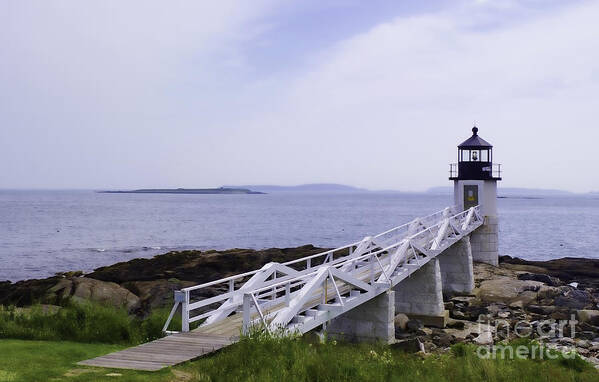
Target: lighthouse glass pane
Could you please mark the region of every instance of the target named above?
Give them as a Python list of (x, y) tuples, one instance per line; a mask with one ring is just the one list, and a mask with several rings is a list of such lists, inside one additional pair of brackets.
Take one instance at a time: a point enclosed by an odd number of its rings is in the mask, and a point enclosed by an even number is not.
[(462, 152), (461, 161), (467, 162), (465, 161), (470, 161), (470, 150), (463, 150), (462, 149), (461, 154)]
[(480, 159), (481, 162), (489, 162), (488, 150), (481, 150), (481, 154)]
[(480, 151), (478, 150), (471, 150), (471, 160), (474, 161), (479, 161), (480, 159)]

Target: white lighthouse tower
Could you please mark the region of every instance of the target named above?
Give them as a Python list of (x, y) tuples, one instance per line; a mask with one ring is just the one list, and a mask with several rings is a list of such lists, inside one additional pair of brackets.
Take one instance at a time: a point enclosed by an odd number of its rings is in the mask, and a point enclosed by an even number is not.
[(480, 210), (484, 218), (484, 225), (472, 233), (470, 238), (473, 260), (498, 266), (498, 227), (497, 204), (497, 181), (501, 180), (501, 164), (493, 164), (492, 145), (478, 136), (478, 129), (475, 125), (472, 129), (472, 136), (458, 146), (458, 163), (450, 164), (450, 180), (454, 180), (454, 203), (461, 211), (480, 204)]

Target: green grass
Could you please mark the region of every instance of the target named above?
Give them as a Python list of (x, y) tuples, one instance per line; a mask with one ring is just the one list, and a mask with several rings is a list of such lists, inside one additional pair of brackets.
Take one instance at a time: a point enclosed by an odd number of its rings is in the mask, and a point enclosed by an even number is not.
[[(579, 358), (568, 359), (562, 356), (554, 360), (486, 360), (478, 358), (474, 345), (455, 344), (451, 352), (425, 356), (407, 354), (380, 344), (350, 344), (331, 341), (324, 343), (310, 343), (300, 338), (271, 337), (255, 332), (250, 339), (245, 337), (238, 343), (212, 355), (155, 373), (124, 370), (115, 370), (77, 366), (76, 362), (118, 350), (124, 347), (151, 340), (161, 336), (161, 328), (168, 314), (168, 310), (158, 310), (145, 320), (130, 317), (125, 310), (96, 305), (81, 305), (71, 304), (52, 314), (44, 313), (39, 306), (29, 310), (0, 308), (0, 338), (13, 338), (0, 341), (0, 382), (67, 380), (72, 381), (95, 381), (116, 380), (106, 374), (113, 372), (120, 374), (119, 381), (176, 381), (174, 373), (186, 372), (191, 381), (407, 381), (416, 380), (420, 382), (433, 381), (571, 381), (576, 382), (599, 381), (599, 375), (593, 367)], [(531, 341), (521, 341), (512, 345), (535, 346)]]
[[(143, 320), (128, 315), (126, 310), (94, 304), (77, 304), (73, 303), (66, 306), (54, 313), (44, 313), (38, 305), (26, 310), (20, 310), (13, 307), (0, 307), (0, 338), (6, 338), (36, 340), (63, 340), (93, 343), (136, 344), (152, 340), (162, 336), (162, 327), (169, 313), (167, 309), (156, 310), (147, 318)], [(180, 317), (176, 317), (170, 325), (174, 327), (180, 321)]]
[[(176, 374), (183, 372), (193, 381), (414, 381), (506, 381), (569, 381), (582, 382), (599, 380), (599, 375), (592, 367), (578, 359), (565, 362), (563, 358), (551, 361), (517, 360), (481, 360), (475, 354), (473, 346), (457, 345), (449, 353), (423, 357), (392, 350), (384, 345), (352, 344), (329, 342), (325, 344), (310, 344), (302, 340), (258, 338), (246, 339), (213, 355), (157, 372), (147, 372), (77, 366), (75, 362), (121, 349), (122, 345), (90, 344), (50, 341), (0, 340), (0, 382), (73, 381), (177, 381)], [(106, 376), (110, 373), (118, 373), (121, 377)], [(68, 372), (79, 375), (68, 376)]]
[(244, 339), (239, 343), (213, 356), (204, 358), (184, 365), (184, 369), (192, 373), (197, 381), (389, 381), (488, 381), (599, 381), (599, 375), (594, 368), (579, 358), (573, 360), (563, 359), (539, 361), (533, 360), (484, 360), (477, 357), (474, 346), (461, 344), (454, 347), (452, 352), (424, 357), (392, 350), (385, 345), (349, 344), (330, 342), (323, 344), (308, 344), (301, 340), (257, 338), (252, 340)]
[[(105, 376), (109, 373), (114, 372), (124, 375), (118, 381), (169, 381), (170, 370), (166, 370), (159, 373), (153, 373), (97, 368), (89, 368), (75, 365), (76, 362), (121, 349), (123, 346), (100, 344), (87, 344), (68, 342), (43, 341), (5, 340), (0, 340), (0, 382), (28, 382), (65, 381), (114, 381), (115, 377)], [(64, 376), (69, 370), (77, 374), (81, 371), (87, 371), (75, 376)]]

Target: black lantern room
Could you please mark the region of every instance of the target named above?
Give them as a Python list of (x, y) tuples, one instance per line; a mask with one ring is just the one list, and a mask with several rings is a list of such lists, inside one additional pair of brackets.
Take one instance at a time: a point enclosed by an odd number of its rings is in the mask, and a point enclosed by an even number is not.
[(483, 139), (478, 134), (478, 129), (476, 126), (472, 128), (473, 135), (458, 146), (458, 164), (450, 164), (450, 180), (501, 180), (500, 165), (493, 166), (493, 160), (492, 145)]

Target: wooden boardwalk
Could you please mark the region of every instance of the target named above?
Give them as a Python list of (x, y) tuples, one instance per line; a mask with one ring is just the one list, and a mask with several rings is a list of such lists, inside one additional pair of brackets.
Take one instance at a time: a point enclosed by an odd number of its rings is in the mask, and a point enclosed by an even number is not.
[(80, 362), (79, 365), (151, 371), (155, 371), (200, 357), (229, 345), (237, 341), (238, 337), (225, 336), (216, 334), (209, 334), (195, 330), (190, 332), (175, 334), (141, 345)]

